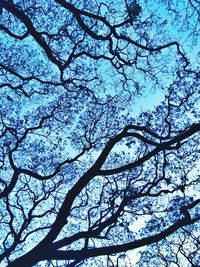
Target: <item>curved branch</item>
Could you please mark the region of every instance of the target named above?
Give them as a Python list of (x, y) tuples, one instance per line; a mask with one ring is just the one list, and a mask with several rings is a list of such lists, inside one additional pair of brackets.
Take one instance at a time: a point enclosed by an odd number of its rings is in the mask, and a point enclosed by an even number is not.
[(44, 50), (47, 56), (52, 63), (56, 64), (61, 71), (63, 70), (62, 64), (61, 64), (59, 60), (58, 60), (54, 57), (52, 52), (48, 45), (47, 45), (45, 41), (40, 34), (35, 28), (32, 23), (31, 19), (22, 11), (20, 10), (13, 4), (8, 1), (3, 0), (2, 3), (2, 7), (6, 9), (7, 11), (11, 13), (15, 16), (21, 21), (23, 22), (27, 29), (29, 34), (31, 34), (36, 41)]

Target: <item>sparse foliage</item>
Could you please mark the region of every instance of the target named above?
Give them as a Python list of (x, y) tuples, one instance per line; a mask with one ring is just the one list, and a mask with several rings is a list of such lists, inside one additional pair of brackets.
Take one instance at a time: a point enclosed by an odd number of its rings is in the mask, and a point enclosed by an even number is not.
[[(199, 33), (199, 5), (197, 1), (170, 1), (166, 0), (148, 1), (88, 1), (0, 0), (0, 99), (1, 103), (0, 120), (0, 256), (1, 266), (15, 267), (38, 266), (134, 266), (171, 266), (197, 266), (200, 258), (199, 251), (200, 234), (199, 161), (199, 53), (198, 49)], [(158, 92), (166, 97), (155, 106), (153, 102), (150, 108), (138, 113), (138, 101), (144, 106), (143, 97)], [(133, 256), (137, 250), (137, 262), (133, 262)]]

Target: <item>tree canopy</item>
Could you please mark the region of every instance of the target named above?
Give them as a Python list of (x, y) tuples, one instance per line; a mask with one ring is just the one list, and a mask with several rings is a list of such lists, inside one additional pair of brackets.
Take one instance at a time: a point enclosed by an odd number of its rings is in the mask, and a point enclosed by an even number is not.
[[(200, 18), (199, 3), (195, 0), (116, 1), (80, 0), (50, 0), (0, 0), (0, 148), (0, 258), (1, 266), (15, 267), (44, 266), (170, 266), (197, 266), (200, 261), (200, 239), (199, 156), (199, 64)], [(147, 109), (145, 98), (150, 95), (152, 100)], [(162, 101), (157, 101), (156, 93), (164, 95)]]

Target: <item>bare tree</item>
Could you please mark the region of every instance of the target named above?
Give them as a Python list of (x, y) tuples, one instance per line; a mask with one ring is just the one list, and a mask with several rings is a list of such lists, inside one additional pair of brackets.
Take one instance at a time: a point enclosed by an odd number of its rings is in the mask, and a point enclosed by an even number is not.
[[(198, 123), (199, 93), (199, 72), (197, 47), (199, 32), (199, 10), (197, 1), (151, 1), (85, 1), (1, 0), (0, 5), (0, 86), (1, 100), (0, 123), (0, 197), (1, 201), (0, 220), (0, 259), (2, 266), (16, 267), (27, 266), (89, 266), (132, 266), (130, 250), (140, 248), (137, 266), (168, 266), (172, 263), (178, 266), (197, 266), (199, 259), (199, 228), (200, 212), (198, 156), (200, 123)], [(142, 96), (156, 91), (165, 92), (165, 98), (159, 105), (136, 116), (134, 103)]]

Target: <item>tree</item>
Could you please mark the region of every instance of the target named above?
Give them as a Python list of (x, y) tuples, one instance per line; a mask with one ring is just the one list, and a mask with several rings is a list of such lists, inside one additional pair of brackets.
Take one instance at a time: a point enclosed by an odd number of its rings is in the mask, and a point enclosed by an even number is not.
[[(170, 263), (197, 266), (199, 259), (199, 209), (200, 201), (199, 194), (198, 147), (200, 126), (198, 122), (199, 80), (198, 58), (199, 14), (197, 1), (152, 1), (129, 2), (113, 1), (80, 1), (2, 0), (0, 4), (1, 15), (0, 19), (1, 41), (0, 77), (1, 99), (0, 124), (1, 165), (0, 184), (1, 211), (0, 216), (1, 262), (2, 266), (94, 266), (132, 266), (131, 251), (139, 247), (139, 259), (136, 265), (144, 267), (147, 261), (150, 266), (169, 266)], [(153, 109), (145, 110), (136, 116), (134, 101), (140, 101), (142, 95), (158, 91), (165, 93), (165, 99)], [(133, 19), (129, 11), (136, 7), (141, 7)]]

